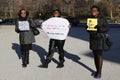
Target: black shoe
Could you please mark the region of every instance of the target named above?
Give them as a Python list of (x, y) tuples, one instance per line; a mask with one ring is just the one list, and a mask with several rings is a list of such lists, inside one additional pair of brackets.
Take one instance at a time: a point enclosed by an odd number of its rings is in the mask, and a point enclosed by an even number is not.
[(92, 72), (91, 76), (96, 76), (94, 75), (98, 73), (96, 72)]
[(22, 64), (22, 66), (23, 68), (27, 67), (27, 64)]
[(27, 60), (26, 63), (29, 64), (29, 60)]
[(94, 78), (99, 78), (97, 79), (101, 78), (102, 74), (101, 76), (101, 73), (96, 72), (94, 76)]
[(48, 64), (43, 64), (38, 67), (42, 68), (48, 68)]
[(61, 68), (65, 66), (64, 65), (63, 63), (59, 63), (57, 67), (57, 68)]

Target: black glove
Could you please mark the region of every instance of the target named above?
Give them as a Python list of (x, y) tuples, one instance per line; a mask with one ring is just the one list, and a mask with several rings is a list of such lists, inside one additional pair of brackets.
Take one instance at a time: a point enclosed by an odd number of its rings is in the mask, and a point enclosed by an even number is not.
[(96, 27), (95, 25), (95, 29), (97, 29), (97, 32), (100, 32), (101, 28), (97, 25)]
[(100, 27), (97, 25), (96, 24), (95, 29), (98, 29)]

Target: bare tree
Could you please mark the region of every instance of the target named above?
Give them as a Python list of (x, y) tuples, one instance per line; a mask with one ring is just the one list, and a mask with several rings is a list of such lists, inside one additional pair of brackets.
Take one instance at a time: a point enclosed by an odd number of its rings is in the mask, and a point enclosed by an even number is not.
[[(3, 15), (3, 13), (5, 17), (11, 17), (11, 18), (15, 16), (14, 13), (17, 14), (15, 13), (17, 13), (19, 9), (24, 8), (28, 9), (29, 10), (31, 14), (35, 14), (41, 12), (45, 14), (50, 12), (55, 9), (60, 9), (61, 11), (66, 13), (72, 16), (81, 15), (88, 15), (90, 10), (90, 7), (94, 4), (96, 4), (102, 8), (102, 12), (106, 13), (105, 14), (110, 16), (111, 14), (111, 19), (112, 19), (116, 12), (116, 5), (118, 5), (116, 1), (119, 1), (117, 0), (102, 0), (99, 2), (95, 2), (95, 0), (0, 0), (0, 13), (1, 11), (0, 15), (4, 16)], [(13, 11), (14, 11), (16, 12), (13, 13)]]

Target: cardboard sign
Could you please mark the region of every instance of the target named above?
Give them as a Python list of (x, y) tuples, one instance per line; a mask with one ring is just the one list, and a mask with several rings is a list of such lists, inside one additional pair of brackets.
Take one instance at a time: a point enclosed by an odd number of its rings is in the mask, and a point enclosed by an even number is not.
[(29, 23), (28, 21), (20, 21), (18, 22), (19, 26), (19, 30), (21, 31), (25, 31), (30, 30)]
[(92, 31), (96, 31), (98, 30), (94, 27), (98, 24), (98, 19), (94, 18), (88, 18), (87, 21), (87, 26), (88, 26), (87, 30)]
[(62, 40), (66, 39), (67, 36), (69, 31), (69, 27), (68, 27), (70, 24), (68, 20), (63, 18), (62, 18), (55, 17), (51, 18), (47, 20), (42, 23), (42, 28), (49, 38), (52, 39)]

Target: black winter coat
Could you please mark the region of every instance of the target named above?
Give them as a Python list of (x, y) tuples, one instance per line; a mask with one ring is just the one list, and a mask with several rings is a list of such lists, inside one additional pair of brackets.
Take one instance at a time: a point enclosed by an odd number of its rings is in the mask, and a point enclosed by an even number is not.
[(103, 37), (104, 39), (103, 35), (107, 35), (105, 34), (107, 33), (109, 28), (108, 27), (108, 23), (105, 17), (103, 17), (99, 16), (98, 19), (98, 25), (96, 26), (97, 30), (98, 31), (92, 31), (88, 32), (90, 33), (90, 49), (93, 50), (103, 50)]

